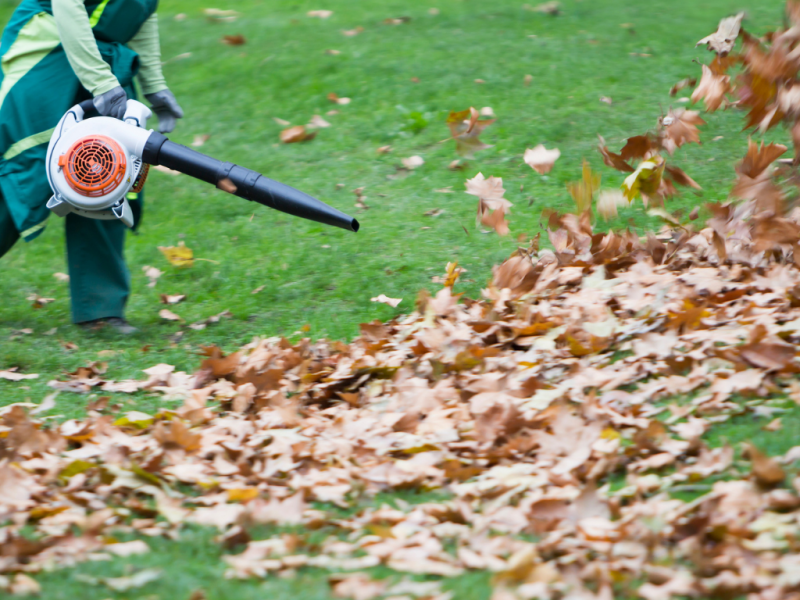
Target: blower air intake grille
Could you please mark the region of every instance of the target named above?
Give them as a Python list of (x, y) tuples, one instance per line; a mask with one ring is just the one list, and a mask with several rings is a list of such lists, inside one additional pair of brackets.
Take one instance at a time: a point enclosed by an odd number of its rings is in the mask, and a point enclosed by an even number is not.
[(107, 136), (95, 135), (81, 139), (74, 143), (67, 153), (61, 156), (58, 163), (62, 168), (68, 184), (76, 191), (82, 195), (89, 197), (100, 197), (110, 193), (117, 189), (122, 182), (126, 172), (127, 163), (125, 154), (117, 142)]

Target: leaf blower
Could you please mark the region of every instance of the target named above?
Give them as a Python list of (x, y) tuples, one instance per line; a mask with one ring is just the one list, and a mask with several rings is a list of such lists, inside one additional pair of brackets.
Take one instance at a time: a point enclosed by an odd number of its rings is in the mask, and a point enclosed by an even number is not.
[(86, 114), (95, 109), (92, 100), (87, 100), (70, 108), (57, 125), (49, 143), (46, 161), (47, 177), (54, 194), (46, 206), (59, 217), (74, 213), (90, 218), (108, 220), (119, 219), (129, 227), (133, 227), (133, 214), (127, 199), (128, 193), (141, 191), (151, 165), (160, 165), (193, 177), (240, 197), (292, 215), (355, 232), (360, 228), (357, 220), (300, 191), (230, 162), (223, 162), (171, 141), (158, 132), (145, 129), (147, 120), (151, 115), (150, 109), (138, 101), (128, 100), (126, 112), (122, 120), (106, 117), (85, 118)]

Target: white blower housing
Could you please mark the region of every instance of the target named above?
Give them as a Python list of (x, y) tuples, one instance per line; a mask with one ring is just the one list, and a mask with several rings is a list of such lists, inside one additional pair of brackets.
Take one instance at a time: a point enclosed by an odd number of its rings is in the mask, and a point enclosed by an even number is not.
[(149, 167), (141, 161), (145, 145), (153, 131), (145, 129), (147, 120), (151, 115), (150, 109), (138, 101), (128, 99), (126, 112), (122, 120), (105, 117), (85, 119), (85, 108), (77, 104), (67, 112), (57, 125), (48, 147), (46, 163), (48, 180), (54, 194), (47, 204), (47, 208), (62, 218), (71, 212), (90, 218), (107, 220), (119, 219), (129, 227), (133, 226), (133, 214), (126, 197), (132, 191), (140, 191)]
[(289, 186), (270, 179), (257, 172), (229, 162), (223, 162), (171, 141), (161, 134), (145, 128), (151, 112), (144, 104), (128, 99), (126, 112), (122, 120), (105, 117), (85, 118), (86, 112), (94, 109), (92, 101), (88, 100), (71, 108), (59, 122), (49, 144), (46, 160), (47, 177), (54, 194), (46, 206), (61, 218), (73, 212), (84, 217), (104, 220), (119, 219), (129, 227), (133, 226), (133, 214), (127, 199), (129, 192), (139, 192), (144, 184), (150, 165), (162, 166), (205, 182), (240, 198), (258, 203), (276, 210), (306, 219), (355, 232), (359, 229), (358, 221), (319, 200)]

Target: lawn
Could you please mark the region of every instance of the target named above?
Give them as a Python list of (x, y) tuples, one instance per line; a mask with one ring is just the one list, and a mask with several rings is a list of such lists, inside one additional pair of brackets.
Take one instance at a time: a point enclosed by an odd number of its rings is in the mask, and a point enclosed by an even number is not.
[[(0, 380), (0, 405), (39, 401), (50, 392), (47, 382), (96, 360), (107, 362), (110, 379), (141, 378), (141, 370), (164, 362), (191, 373), (199, 367), (201, 346), (217, 345), (229, 352), (258, 336), (352, 339), (361, 323), (412, 311), (416, 295), (453, 260), (467, 270), (465, 292), (477, 298), (495, 266), (515, 249), (517, 235), (539, 233), (541, 209), (571, 207), (565, 183), (579, 178), (582, 158), (603, 174), (607, 187), (619, 186), (624, 176), (604, 167), (596, 148), (598, 133), (617, 151), (623, 139), (653, 127), (662, 110), (679, 103), (668, 91), (679, 79), (700, 74), (695, 60), (708, 63), (707, 52), (693, 44), (714, 29), (719, 19), (744, 7), (729, 0), (675, 0), (654, 5), (628, 0), (563, 0), (561, 15), (551, 16), (526, 9), (521, 2), (478, 3), (465, 0), (327, 2), (162, 0), (159, 11), (165, 76), (187, 114), (170, 139), (189, 145), (197, 135), (210, 135), (201, 152), (249, 167), (319, 198), (359, 219), (362, 230), (354, 234), (297, 219), (222, 193), (200, 182), (155, 171), (148, 182), (145, 219), (139, 232), (128, 237), (127, 256), (134, 286), (127, 317), (141, 332), (123, 339), (108, 331), (83, 331), (70, 323), (68, 285), (53, 276), (66, 270), (62, 223), (53, 216), (44, 234), (31, 244), (18, 244), (0, 263), (3, 301), (0, 305), (0, 369), (15, 368), (41, 377), (20, 384)], [(102, 587), (88, 586), (74, 575), (121, 575), (125, 561), (91, 564), (41, 577), (45, 598), (186, 598), (195, 588), (205, 588), (211, 600), (274, 597), (323, 598), (329, 593), (323, 572), (296, 580), (225, 583), (211, 533), (192, 529), (178, 545), (159, 541), (141, 565), (171, 564), (169, 581), (117, 596)], [(709, 116), (702, 145), (683, 148), (676, 160), (705, 189), (698, 194), (688, 192), (670, 204), (671, 211), (727, 198), (734, 166), (746, 149), (740, 114), (730, 111)], [(511, 202), (510, 235), (504, 238), (475, 229), (475, 198), (464, 194), (464, 180), (479, 173), (503, 177)], [(498, 119), (481, 138), (491, 145), (456, 171), (447, 167), (457, 156), (445, 123), (449, 111), (490, 106)], [(712, 444), (761, 436), (777, 454), (792, 446), (794, 426), (768, 436), (755, 423), (734, 421), (714, 429)], [(332, 124), (307, 143), (281, 144), (279, 119), (303, 125), (318, 114)], [(524, 150), (540, 143), (561, 149), (562, 156), (548, 177), (539, 177), (522, 160)], [(780, 21), (782, 1), (750, 1), (747, 29), (759, 34)], [(186, 243), (201, 260), (188, 270), (171, 267), (157, 247)], [(87, 396), (61, 393), (50, 415), (60, 419), (84, 416)], [(456, 598), (487, 598), (486, 577), (457, 581)], [(641, 232), (655, 223), (631, 208), (607, 226), (632, 226)], [(184, 322), (160, 319), (160, 294), (186, 294), (187, 301), (170, 307)], [(151, 410), (164, 401), (143, 394), (113, 398), (129, 409)], [(233, 22), (209, 22), (201, 11), (211, 7), (238, 10), (242, 17)], [(185, 326), (225, 311), (233, 316), (198, 332)], [(369, 301), (380, 293), (404, 300), (396, 309)], [(401, 170), (401, 158), (423, 156), (425, 164), (413, 171)], [(157, 267), (165, 273), (149, 288), (143, 266)], [(244, 35), (245, 46), (223, 45), (222, 35)], [(324, 20), (305, 16), (311, 9), (330, 9), (334, 15)], [(28, 298), (34, 294), (56, 300), (36, 310)], [(0, 1), (0, 17), (6, 21), (17, 3)], [(363, 188), (367, 209), (355, 207), (355, 188)], [(353, 99), (347, 106), (330, 103), (329, 93)], [(410, 17), (397, 25), (383, 23), (385, 18)], [(358, 36), (343, 36), (343, 32), (363, 26)], [(393, 151), (379, 155), (377, 148), (389, 145)]]

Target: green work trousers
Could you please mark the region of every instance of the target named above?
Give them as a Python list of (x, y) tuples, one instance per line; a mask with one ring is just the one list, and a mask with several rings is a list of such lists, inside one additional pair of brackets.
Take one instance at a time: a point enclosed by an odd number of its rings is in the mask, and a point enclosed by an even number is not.
[[(65, 218), (67, 255), (70, 282), (71, 302), (73, 322), (78, 323), (104, 318), (124, 317), (124, 310), (130, 291), (130, 275), (124, 259), (124, 245), (126, 226), (119, 220), (102, 221), (70, 214)], [(0, 195), (0, 258), (6, 253), (20, 237), (4, 199)]]

